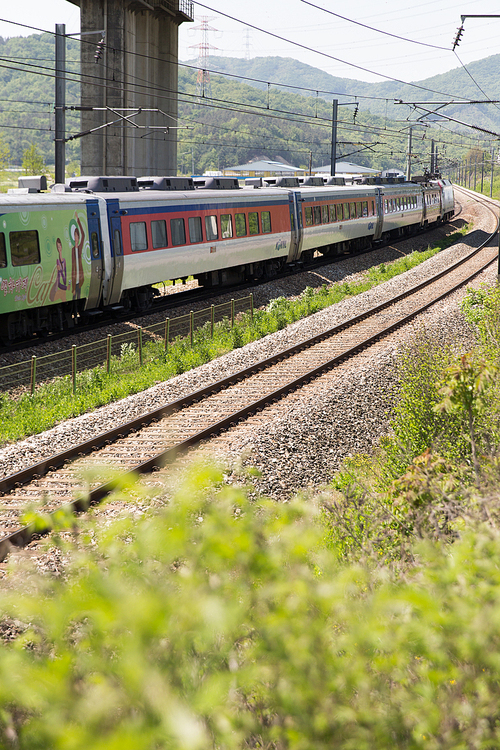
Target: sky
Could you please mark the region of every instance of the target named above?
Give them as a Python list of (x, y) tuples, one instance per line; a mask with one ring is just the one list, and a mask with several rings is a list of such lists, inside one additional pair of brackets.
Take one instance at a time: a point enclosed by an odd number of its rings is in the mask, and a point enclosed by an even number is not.
[[(366, 81), (383, 81), (385, 76), (407, 81), (421, 80), (500, 52), (500, 19), (466, 19), (462, 39), (454, 55), (452, 47), (463, 14), (498, 14), (500, 10), (499, 0), (424, 0), (420, 2), (412, 0), (352, 0), (348, 3), (333, 0), (296, 0), (207, 0), (203, 3), (194, 2), (195, 22), (181, 24), (179, 36), (179, 60), (197, 59), (203, 36), (202, 28), (204, 19), (215, 30), (208, 33), (211, 54), (232, 57), (280, 56), (292, 57), (336, 76)], [(17, 25), (22, 24), (53, 32), (57, 23), (65, 23), (67, 33), (77, 32), (79, 28), (79, 8), (66, 0), (18, 0), (14, 3), (3, 2), (0, 12), (0, 36), (9, 37), (36, 33), (33, 29)], [(343, 14), (348, 21), (329, 14), (324, 10)], [(353, 20), (380, 31), (370, 30), (355, 24)], [(413, 41), (402, 41), (387, 34), (400, 36)], [(265, 31), (278, 35), (282, 40), (269, 35)]]

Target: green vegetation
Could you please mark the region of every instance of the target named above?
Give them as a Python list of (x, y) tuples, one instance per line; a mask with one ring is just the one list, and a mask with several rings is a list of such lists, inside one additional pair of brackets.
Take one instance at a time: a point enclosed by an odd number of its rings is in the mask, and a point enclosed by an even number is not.
[(22, 167), (26, 175), (41, 175), (47, 172), (44, 158), (35, 144), (33, 142), (27, 150), (23, 154), (23, 158)]
[(28, 394), (11, 396), (7, 393), (0, 394), (0, 444), (21, 439), (22, 437), (48, 429), (56, 423), (141, 391), (153, 385), (212, 360), (221, 355), (283, 328), (291, 323), (325, 308), (349, 296), (354, 296), (412, 268), (451, 244), (468, 231), (469, 227), (465, 225), (461, 230), (440, 241), (437, 246), (421, 252), (414, 252), (391, 263), (371, 268), (359, 282), (338, 282), (329, 287), (325, 285), (316, 291), (309, 287), (294, 301), (281, 297), (273, 300), (265, 310), (256, 310), (252, 320), (249, 314), (241, 315), (232, 328), (229, 320), (215, 326), (213, 340), (210, 335), (210, 323), (195, 331), (193, 348), (188, 339), (178, 339), (170, 345), (167, 353), (161, 341), (150, 341), (144, 345), (143, 367), (139, 367), (139, 355), (134, 345), (127, 345), (120, 357), (113, 357), (109, 374), (104, 365), (78, 375), (76, 394), (72, 393), (72, 380), (70, 376), (44, 384), (37, 388), (34, 395)]
[[(14, 557), (0, 603), (0, 626), (6, 642), (0, 653), (0, 733), (2, 746), (30, 750), (106, 750), (110, 748), (191, 750), (260, 748), (298, 750), (305, 748), (348, 750), (495, 748), (499, 744), (498, 621), (500, 536), (497, 521), (468, 517), (441, 541), (415, 540), (415, 532), (407, 532), (405, 560), (394, 551), (395, 563), (384, 565), (367, 550), (363, 561), (340, 556), (338, 544), (324, 539), (331, 504), (297, 501), (278, 505), (261, 498), (249, 502), (246, 490), (224, 486), (222, 472), (200, 466), (189, 475), (169, 503), (158, 510), (150, 508), (151, 494), (138, 483), (120, 484), (111, 500), (130, 502), (138, 509), (106, 523), (82, 522), (72, 535), (61, 518), (61, 532), (54, 537), (57, 574), (43, 573)], [(397, 496), (409, 506), (411, 494)], [(389, 542), (390, 529), (380, 531)], [(493, 513), (499, 504), (489, 501)]]
[[(0, 69), (0, 84), (2, 92), (2, 100), (0, 104), (0, 133), (10, 152), (10, 163), (21, 166), (24, 152), (34, 143), (48, 165), (53, 164), (54, 158), (54, 78), (50, 75), (40, 75), (21, 68), (32, 65), (45, 67), (49, 73), (54, 70), (55, 62), (54, 36), (50, 34), (36, 34), (28, 37), (0, 38), (0, 54), (6, 63), (12, 61), (12, 66), (6, 65)], [(67, 37), (66, 44), (66, 66), (68, 71), (78, 72), (80, 64), (80, 42)], [(67, 81), (66, 98), (67, 107), (80, 104), (80, 86), (69, 77)], [(66, 116), (66, 126), (69, 134), (78, 132), (80, 125), (80, 118), (78, 113), (67, 111)], [(78, 141), (66, 143), (66, 156), (69, 161), (80, 158), (80, 147)], [(35, 67), (35, 71), (42, 72), (39, 67)]]
[(457, 354), (452, 346), (444, 347), (424, 331), (399, 357), (400, 390), (398, 402), (392, 416), (392, 435), (383, 440), (375, 457), (358, 456), (348, 460), (334, 482), (335, 498), (329, 507), (330, 543), (347, 559), (372, 555), (391, 562), (413, 558), (413, 537), (431, 537), (436, 540), (452, 542), (470, 518), (483, 520), (497, 518), (497, 508), (488, 508), (484, 498), (492, 489), (497, 476), (500, 441), (500, 389), (498, 385), (498, 370), (500, 363), (500, 294), (497, 288), (469, 290), (463, 306), (466, 318), (477, 327), (479, 344), (473, 352)]

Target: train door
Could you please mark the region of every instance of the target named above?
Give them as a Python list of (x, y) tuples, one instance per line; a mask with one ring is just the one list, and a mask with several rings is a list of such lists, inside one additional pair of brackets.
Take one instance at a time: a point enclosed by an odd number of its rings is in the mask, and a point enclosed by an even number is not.
[(376, 190), (375, 200), (376, 212), (377, 216), (375, 225), (375, 229), (373, 237), (374, 240), (379, 240), (381, 237), (383, 229), (383, 222), (384, 218), (383, 205), (382, 191), (379, 189)]
[(122, 284), (124, 268), (123, 247), (121, 225), (121, 220), (118, 199), (112, 199), (107, 202), (112, 264), (111, 271), (108, 283), (107, 300), (107, 305), (117, 304), (120, 299), (122, 291)]
[(302, 234), (301, 196), (299, 192), (289, 192), (289, 202), (290, 220), (291, 234), (290, 247), (287, 261), (290, 262), (296, 260), (300, 257)]
[(87, 220), (89, 235), (91, 268), (90, 285), (86, 305), (86, 309), (92, 309), (98, 307), (101, 300), (102, 290), (103, 268), (103, 251), (100, 227), (100, 220), (99, 205), (97, 200), (89, 200), (87, 203)]

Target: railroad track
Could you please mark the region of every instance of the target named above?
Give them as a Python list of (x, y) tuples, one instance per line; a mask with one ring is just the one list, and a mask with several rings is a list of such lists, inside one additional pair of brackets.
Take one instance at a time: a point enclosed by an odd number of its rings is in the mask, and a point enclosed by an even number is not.
[[(115, 488), (115, 481), (101, 483), (111, 467), (118, 468), (123, 474), (152, 472), (173, 461), (178, 454), (220, 432), (311, 380), (394, 330), (474, 277), (497, 258), (497, 247), (487, 247), (493, 234), (486, 241), (467, 256), (438, 275), (355, 317), (273, 356), (126, 424), (121, 425), (65, 452), (49, 458), (16, 474), (0, 479), (0, 560), (5, 557), (12, 545), (23, 546), (39, 529), (32, 525), (22, 526), (21, 519), (27, 507), (36, 505), (42, 513), (54, 513), (63, 508), (78, 511), (98, 502)], [(80, 478), (92, 467), (103, 467), (93, 472), (92, 485), (88, 488)]]

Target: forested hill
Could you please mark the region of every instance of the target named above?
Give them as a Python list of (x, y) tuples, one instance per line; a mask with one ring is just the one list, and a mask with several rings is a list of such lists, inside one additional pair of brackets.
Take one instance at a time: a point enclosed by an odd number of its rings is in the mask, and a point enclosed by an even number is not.
[[(349, 79), (336, 78), (318, 69), (288, 58), (268, 57), (250, 60), (218, 57), (211, 60), (214, 71), (227, 72), (233, 76), (210, 74), (210, 91), (199, 91), (196, 64), (179, 66), (179, 124), (188, 126), (190, 130), (179, 130), (179, 168), (186, 173), (233, 166), (259, 158), (281, 159), (300, 167), (318, 167), (330, 161), (332, 96), (346, 102), (346, 94), (381, 96), (383, 100), (359, 99), (360, 112), (353, 105), (339, 108), (338, 157), (376, 168), (404, 167), (407, 148), (407, 134), (397, 121), (408, 114), (408, 108), (392, 105), (394, 98), (407, 99), (441, 97), (394, 83), (369, 84)], [(0, 137), (9, 146), (12, 164), (21, 164), (23, 152), (34, 142), (50, 164), (54, 161), (54, 37), (50, 34), (0, 39)], [(415, 170), (429, 166), (431, 136), (439, 141), (441, 165), (465, 155), (464, 146), (469, 149), (471, 130), (460, 148), (458, 135), (436, 129), (414, 139), (413, 151)], [(473, 83), (464, 71), (457, 70), (421, 83), (436, 90), (474, 97), (478, 94)], [(76, 78), (79, 73), (79, 42), (67, 38), (67, 69), (76, 77), (68, 76), (66, 100), (68, 106), (80, 104), (80, 88)], [(500, 55), (469, 65), (469, 69), (491, 97), (496, 96), (500, 83), (495, 76)], [(500, 130), (500, 110), (493, 107), (466, 108), (459, 118)], [(68, 137), (80, 130), (80, 115), (67, 111), (66, 130)], [(67, 143), (67, 162), (79, 158), (80, 141)], [(296, 88), (282, 88), (286, 84)]]
[[(54, 142), (54, 37), (50, 33), (25, 37), (0, 38), (0, 133), (9, 147), (12, 161), (16, 164), (21, 164), (23, 153), (33, 142), (39, 147), (49, 162), (53, 162)], [(66, 62), (68, 71), (79, 71), (80, 44), (68, 37), (66, 44)], [(68, 106), (80, 104), (80, 84), (67, 81), (66, 102)], [(67, 113), (67, 127), (70, 132), (78, 132), (80, 119), (79, 115)], [(67, 147), (67, 155), (70, 160), (79, 156), (79, 143), (69, 143)]]
[[(336, 77), (316, 68), (293, 59), (280, 57), (260, 57), (247, 60), (240, 58), (210, 57), (210, 66), (212, 70), (250, 78), (246, 82), (258, 88), (267, 88), (267, 82), (278, 83), (310, 89), (309, 95), (314, 95), (316, 91), (330, 101), (332, 97), (320, 92), (334, 92), (341, 101), (345, 100), (345, 95), (356, 96), (382, 97), (383, 101), (374, 99), (359, 99), (360, 108), (369, 110), (374, 114), (396, 119), (407, 116), (409, 108), (392, 104), (396, 98), (405, 101), (425, 101), (450, 100), (463, 97), (475, 100), (500, 100), (500, 79), (498, 72), (500, 65), (500, 55), (494, 55), (467, 65), (467, 71), (460, 66), (446, 73), (418, 81), (418, 68), (415, 83), (416, 87), (394, 82), (368, 83), (353, 79)], [(463, 107), (447, 107), (445, 113), (460, 120), (500, 132), (500, 107), (493, 105), (468, 105)]]

